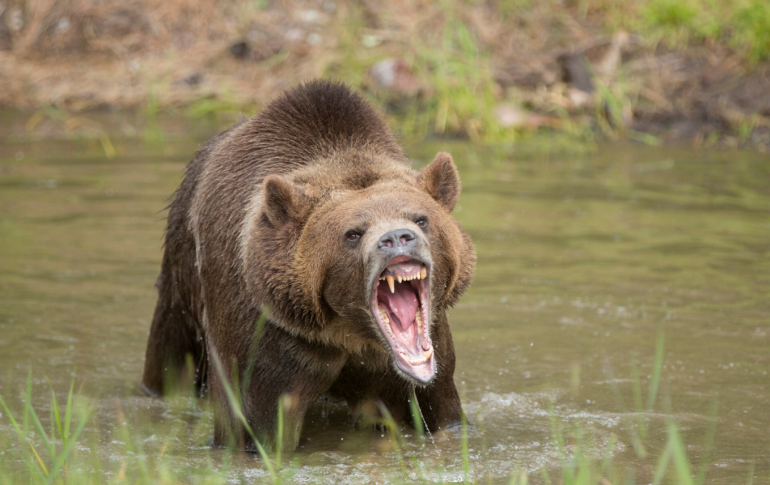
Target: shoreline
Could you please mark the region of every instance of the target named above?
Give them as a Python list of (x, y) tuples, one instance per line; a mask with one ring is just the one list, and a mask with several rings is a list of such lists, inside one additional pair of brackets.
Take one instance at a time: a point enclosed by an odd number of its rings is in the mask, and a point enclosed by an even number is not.
[(647, 0), (625, 15), (605, 5), (591, 9), (568, 1), (563, 8), (523, 1), (521, 8), (489, 4), (458, 4), (448, 7), (428, 2), (397, 2), (386, 9), (371, 2), (309, 2), (303, 5), (273, 2), (255, 5), (237, 0), (220, 8), (203, 2), (163, 3), (147, 0), (130, 3), (52, 2), (46, 10), (3, 7), (0, 17), (0, 108), (32, 113), (56, 111), (72, 115), (95, 111), (142, 111), (151, 116), (171, 112), (192, 117), (218, 116), (223, 112), (254, 112), (285, 88), (310, 78), (325, 77), (347, 82), (377, 104), (407, 136), (433, 136), (505, 143), (530, 134), (558, 132), (586, 140), (629, 140), (651, 144), (684, 142), (699, 146), (770, 147), (770, 61), (770, 40), (765, 54), (726, 38), (700, 37), (679, 24), (650, 26), (645, 16), (661, 0)]

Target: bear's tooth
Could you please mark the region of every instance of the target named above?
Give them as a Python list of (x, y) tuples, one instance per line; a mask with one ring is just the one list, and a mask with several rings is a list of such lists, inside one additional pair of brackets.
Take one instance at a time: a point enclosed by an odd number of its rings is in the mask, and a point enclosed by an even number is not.
[(423, 279), (427, 277), (427, 272), (426, 268), (423, 268), (421, 271), (421, 278), (423, 278)]
[(423, 325), (421, 314), (419, 307), (418, 310), (415, 316), (415, 319), (418, 327), (418, 331), (422, 331), (422, 323)]
[(394, 293), (395, 291), (394, 278), (391, 276), (387, 276), (386, 279), (388, 283), (391, 293)]
[(389, 335), (393, 338), (395, 338), (392, 329), (390, 325), (389, 319), (386, 312), (385, 311), (382, 306), (378, 306), (378, 308), (382, 322)]
[(400, 284), (402, 281), (402, 277), (397, 275), (397, 279)]
[(389, 324), (389, 319), (386, 312), (385, 311), (382, 306), (379, 306), (378, 309), (380, 316), (382, 320), (385, 324)]

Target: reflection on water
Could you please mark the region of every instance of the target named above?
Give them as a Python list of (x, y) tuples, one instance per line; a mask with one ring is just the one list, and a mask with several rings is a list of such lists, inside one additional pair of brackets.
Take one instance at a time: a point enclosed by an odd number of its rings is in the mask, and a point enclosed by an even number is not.
[[(526, 145), (506, 149), (431, 142), (409, 149), (417, 164), (428, 162), (438, 148), (452, 151), (462, 174), (463, 195), (455, 214), (474, 239), (479, 258), (475, 283), (450, 316), (458, 359), (456, 378), (470, 422), (470, 465), (473, 475), (501, 481), (517, 467), (539, 475), (539, 467), (560, 467), (562, 450), (552, 438), (552, 415), (566, 426), (580, 424), (590, 456), (601, 457), (615, 435), (618, 441), (611, 450), (616, 463), (636, 463), (629, 428), (636, 419), (631, 368), (638, 367), (643, 390), (649, 385), (656, 335), (662, 328), (666, 341), (663, 379), (654, 411), (645, 413), (653, 455), (661, 450), (666, 414), (676, 417), (693, 464), (705, 454), (704, 437), (712, 402), (719, 400), (717, 430), (708, 478), (717, 482), (747, 476), (751, 462), (759, 478), (770, 474), (770, 221), (770, 161), (766, 155), (742, 152), (706, 152), (687, 149), (608, 145), (589, 155), (528, 153)], [(194, 399), (156, 400), (136, 395), (155, 296), (153, 284), (159, 269), (164, 208), (195, 148), (206, 136), (171, 136), (161, 148), (114, 136), (117, 158), (107, 160), (98, 140), (26, 140), (8, 128), (0, 142), (0, 392), (12, 401), (20, 397), (30, 365), (41, 409), (47, 407), (46, 377), (63, 398), (72, 379), (96, 402), (98, 418), (89, 426), (101, 436), (100, 451), (108, 462), (123, 460), (117, 424), (124, 415), (152, 424), (133, 430), (149, 455), (175, 442), (171, 463), (183, 468), (208, 459), (212, 417), (206, 403)], [(312, 411), (298, 452), (295, 482), (361, 483), (403, 476), (390, 439), (377, 430), (356, 430), (339, 403), (319, 403)], [(402, 444), (407, 458), (417, 456), (429, 479), (461, 481), (463, 476), (458, 429), (422, 441), (412, 436)], [(248, 479), (267, 475), (258, 460), (248, 456), (237, 473)], [(182, 430), (172, 436), (159, 434), (162, 425)], [(653, 470), (640, 468), (639, 481), (649, 480)], [(0, 433), (8, 433), (8, 422), (0, 416)], [(4, 118), (4, 129), (19, 124)]]

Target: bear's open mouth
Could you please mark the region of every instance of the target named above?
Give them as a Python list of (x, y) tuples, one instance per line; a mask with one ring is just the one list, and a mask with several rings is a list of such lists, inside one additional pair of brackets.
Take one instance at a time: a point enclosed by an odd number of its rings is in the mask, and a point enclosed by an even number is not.
[(436, 371), (433, 345), (429, 335), (430, 318), (429, 277), (430, 270), (426, 264), (405, 256), (400, 256), (390, 260), (375, 282), (371, 305), (375, 319), (392, 350), (396, 364), (401, 371), (423, 384), (429, 383)]

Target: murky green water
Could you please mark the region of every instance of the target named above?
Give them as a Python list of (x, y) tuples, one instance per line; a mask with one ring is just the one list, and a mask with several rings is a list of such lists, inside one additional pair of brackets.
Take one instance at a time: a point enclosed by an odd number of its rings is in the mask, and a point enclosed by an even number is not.
[[(651, 482), (654, 460), (640, 460), (632, 445), (635, 414), (632, 363), (638, 367), (645, 400), (659, 329), (666, 335), (663, 378), (653, 412), (640, 414), (650, 431), (645, 441), (648, 453), (657, 457), (664, 442), (666, 415), (673, 416), (681, 429), (691, 463), (697, 464), (706, 452), (705, 439), (711, 405), (718, 400), (716, 434), (707, 477), (713, 483), (744, 483), (753, 466), (756, 484), (770, 481), (770, 157), (758, 153), (608, 145), (589, 155), (549, 154), (523, 146), (508, 150), (433, 142), (411, 146), (409, 152), (418, 163), (428, 162), (438, 148), (451, 150), (460, 169), (465, 191), (455, 214), (475, 241), (479, 259), (474, 285), (450, 316), (458, 360), (456, 378), (471, 425), (471, 470), (480, 479), (504, 480), (520, 466), (537, 482), (540, 468), (558, 469), (560, 449), (552, 438), (550, 417), (583, 430), (589, 455), (601, 458), (614, 435), (613, 462), (639, 483)], [(121, 445), (120, 420), (126, 416), (130, 432), (149, 454), (166, 453), (173, 466), (194, 468), (221, 452), (204, 446), (213, 426), (206, 403), (195, 399), (155, 400), (136, 393), (155, 296), (153, 285), (159, 269), (165, 207), (196, 147), (214, 130), (171, 121), (163, 145), (146, 146), (140, 138), (121, 137), (136, 131), (130, 120), (108, 120), (117, 157), (108, 160), (99, 139), (27, 138), (23, 125), (27, 118), (5, 116), (0, 122), (0, 394), (12, 403), (20, 403), (28, 369), (32, 368), (35, 402), (47, 417), (48, 378), (62, 400), (72, 380), (98, 409), (87, 429), (89, 444), (78, 453), (102, 455), (102, 466), (116, 474), (129, 457)], [(360, 483), (403, 476), (390, 440), (373, 431), (357, 431), (346, 420), (344, 407), (321, 403), (313, 410), (297, 455), (297, 482)], [(406, 447), (436, 479), (462, 480), (458, 431), (426, 442), (407, 440)], [(266, 475), (258, 460), (247, 458), (237, 467), (247, 479)], [(10, 470), (22, 466), (8, 451), (0, 458)], [(1, 415), (0, 434), (10, 436), (9, 422)]]

